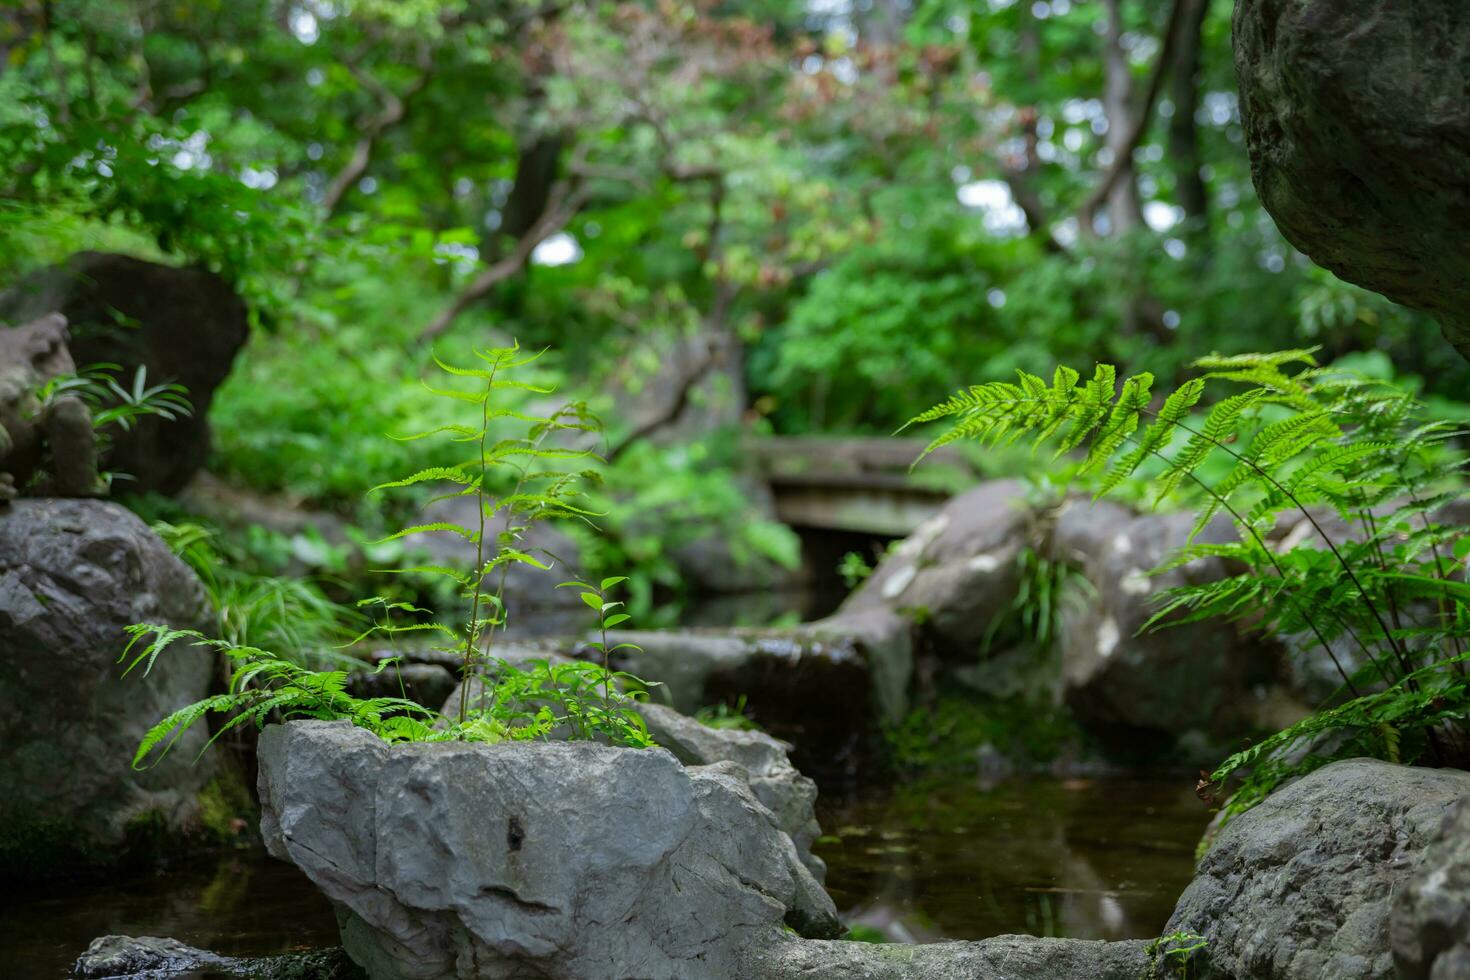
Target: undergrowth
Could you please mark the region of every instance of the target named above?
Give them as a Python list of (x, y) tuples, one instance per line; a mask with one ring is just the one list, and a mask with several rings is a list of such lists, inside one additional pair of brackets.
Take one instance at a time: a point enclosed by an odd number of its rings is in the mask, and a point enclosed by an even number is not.
[[(395, 569), (396, 573), (433, 576), (450, 582), (468, 610), (464, 620), (445, 624), (408, 602), (383, 596), (368, 597), (358, 604), (372, 623), (345, 646), (378, 634), (391, 642), (407, 634), (428, 635), (460, 659), (463, 682), (457, 704), (445, 715), (402, 697), (355, 698), (348, 690), (348, 669), (312, 670), (257, 644), (222, 618), (220, 638), (157, 624), (134, 624), (123, 657), (126, 673), (140, 669), (146, 675), (168, 648), (179, 642), (223, 655), (232, 666), (226, 691), (180, 709), (151, 728), (136, 750), (135, 767), (157, 761), (195, 724), (210, 714), (226, 715), (209, 744), (238, 726), (295, 718), (345, 719), (391, 742), (460, 740), (489, 742), (551, 738), (592, 739), (639, 748), (653, 744), (634, 703), (642, 682), (609, 666), (610, 653), (629, 644), (608, 645), (607, 632), (630, 618), (610, 593), (626, 579), (614, 575), (594, 584), (576, 578), (566, 582), (597, 615), (601, 636), (593, 645), (602, 662), (512, 664), (494, 656), (496, 637), (507, 625), (506, 581), (511, 566), (526, 566), (548, 572), (561, 563), (561, 557), (524, 547), (525, 535), (536, 522), (555, 519), (589, 522), (597, 514), (584, 505), (581, 486), (598, 478), (592, 451), (557, 442), (596, 429), (599, 423), (577, 402), (540, 416), (497, 404), (504, 392), (546, 395), (549, 390), (513, 376), (537, 357), (512, 347), (474, 351), (481, 366), (462, 367), (435, 360), (451, 381), (433, 394), (474, 408), (478, 424), (454, 422), (400, 438), (410, 441), (442, 435), (457, 447), (458, 462), (428, 468), (378, 486), (375, 491), (424, 485), (453, 487), (440, 497), (472, 497), (478, 506), (474, 527), (441, 521), (415, 525), (388, 535), (386, 542), (421, 533), (451, 534), (475, 549), (470, 567), (424, 566)], [(175, 530), (175, 539), (185, 538), (184, 550), (201, 548), (207, 539)], [(484, 695), (470, 698), (470, 680), (484, 678)], [(396, 658), (384, 659), (375, 670), (396, 669)], [(491, 485), (509, 485), (509, 491), (493, 495)], [(267, 632), (247, 616), (256, 633)]]

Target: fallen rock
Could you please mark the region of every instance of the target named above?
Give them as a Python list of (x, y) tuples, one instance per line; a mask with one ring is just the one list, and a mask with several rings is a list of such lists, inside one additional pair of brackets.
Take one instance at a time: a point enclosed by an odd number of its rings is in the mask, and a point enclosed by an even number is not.
[[(1333, 763), (1268, 796), (1261, 804), (1229, 821), (1218, 833), (1163, 932), (1185, 931), (1206, 937), (1208, 945), (1200, 954), (1200, 977), (1239, 980), (1298, 980), (1317, 977), (1349, 980), (1390, 977), (1394, 968), (1389, 935), (1390, 907), (1435, 855), (1429, 848), (1451, 807), (1470, 794), (1470, 772), (1404, 767), (1368, 758)], [(1411, 898), (1400, 917), (1405, 957), (1428, 936), (1412, 937), (1410, 925), (1420, 906)], [(1418, 956), (1434, 950), (1433, 941)]]
[(133, 514), (118, 505), (100, 500), (19, 499), (0, 513), (0, 873), (54, 872), (70, 863), (112, 862), (133, 836), (171, 836), (197, 829), (200, 816), (198, 793), (213, 773), (208, 757), (195, 764), (207, 736), (201, 727), (181, 737), (168, 757), (154, 768), (136, 772), (130, 765), (136, 745), (149, 727), (175, 710), (208, 695), (215, 664), (212, 656), (180, 647), (159, 658), (150, 675), (122, 678), (118, 660), (127, 642), (124, 626), (143, 621), (203, 629), (211, 618), (199, 579)]
[(1418, 869), (1394, 895), (1390, 929), (1394, 962), (1401, 980), (1470, 980), (1470, 798), (1457, 803), (1424, 853)]
[(426, 743), (391, 746), (344, 722), (294, 722), (265, 730), (259, 748), (263, 838), (272, 855), (296, 863), (339, 908), (344, 948), (376, 980), (533, 976), (553, 980), (607, 977), (696, 980), (733, 977), (743, 951), (774, 944), (788, 925), (808, 935), (829, 936), (839, 931), (834, 909), (771, 812), (754, 797), (739, 766), (729, 763), (685, 769), (668, 751), (614, 748), (590, 743)]
[[(1137, 756), (1182, 742), (1197, 744), (1204, 758), (1215, 758), (1215, 744), (1251, 729), (1260, 695), (1274, 679), (1281, 652), (1273, 644), (1237, 629), (1234, 624), (1210, 622), (1139, 632), (1157, 611), (1155, 596), (1167, 588), (1216, 580), (1229, 573), (1218, 559), (1199, 560), (1159, 575), (1148, 574), (1186, 543), (1195, 515), (1188, 513), (1136, 515), (1116, 505), (1073, 500), (1057, 516), (1051, 544), (1052, 556), (1079, 566), (1087, 583), (1083, 594), (1063, 601), (1059, 640), (1065, 700), (1078, 722), (1115, 752)], [(1218, 520), (1200, 534), (1198, 542), (1233, 540), (1230, 522)]]
[(193, 947), (173, 939), (109, 935), (94, 940), (73, 967), (72, 976), (76, 980), (173, 980), (199, 976), (202, 971), (213, 977), (237, 977), (243, 980), (359, 980), (365, 976), (340, 948), (320, 950), (266, 957), (229, 957)]
[(178, 383), (187, 388), (194, 414), (171, 421), (152, 416), (138, 420), (128, 432), (115, 432), (106, 465), (130, 476), (129, 490), (177, 493), (206, 462), (210, 446), (207, 415), (215, 390), (228, 374), (249, 333), (246, 304), (227, 281), (204, 268), (170, 266), (116, 254), (81, 251), (61, 265), (36, 273), (0, 296), (0, 319), (18, 323), (58, 310), (72, 326), (70, 348), (77, 364), (112, 363), (123, 367), (122, 383), (130, 385), (136, 368), (146, 367), (148, 384)]
[(783, 980), (794, 977), (852, 980), (1059, 980), (1139, 980), (1150, 975), (1151, 963), (1143, 941), (1109, 942), (1040, 938), (1028, 936), (1002, 936), (976, 942), (947, 942), (923, 945), (874, 944), (838, 941), (785, 941), (761, 950), (749, 960), (740, 976), (752, 980)]
[(942, 657), (964, 661), (976, 659), (992, 621), (1009, 607), (1017, 594), (1019, 581), (1018, 557), (1031, 540), (1039, 515), (1029, 503), (1022, 483), (1014, 479), (986, 482), (954, 498), (899, 545), (841, 607), (843, 614), (881, 609), (900, 610), (921, 623), (926, 642)]
[(1235, 65), (1246, 144), (1257, 194), (1287, 240), (1334, 274), (1436, 316), (1459, 351), (1470, 357), (1470, 250), (1465, 249), (1465, 229), (1470, 220), (1470, 28), (1470, 7), (1461, 0), (1339, 0), (1237, 0), (1233, 25)]

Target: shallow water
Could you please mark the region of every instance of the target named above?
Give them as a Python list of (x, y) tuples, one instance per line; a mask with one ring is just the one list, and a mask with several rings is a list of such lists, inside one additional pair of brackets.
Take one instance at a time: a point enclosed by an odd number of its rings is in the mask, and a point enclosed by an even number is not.
[(6, 888), (0, 898), (0, 977), (16, 980), (61, 980), (69, 974), (71, 964), (94, 938), (108, 934), (165, 936), (226, 955), (269, 955), (338, 944), (336, 921), (328, 903), (295, 867), (269, 858), (263, 852), (247, 851), (191, 866), (116, 875), (101, 881), (74, 881)]
[[(986, 789), (972, 778), (952, 778), (907, 786), (854, 801), (819, 804), (819, 817), (829, 836), (816, 849), (829, 864), (828, 887), (847, 921), (882, 929), (893, 940), (924, 942), (1018, 933), (1111, 939), (1157, 937), (1191, 872), (1193, 848), (1209, 817), (1186, 781), (1014, 779)], [(0, 897), (0, 976), (17, 980), (60, 980), (92, 938), (111, 933), (170, 937), (227, 955), (266, 955), (337, 944), (336, 922), (327, 903), (295, 868), (256, 852), (244, 852), (191, 867), (118, 875), (100, 882), (62, 882), (7, 890)]]
[(983, 938), (1010, 933), (1107, 940), (1158, 937), (1192, 872), (1194, 849), (1211, 815), (1194, 795), (1189, 780), (1013, 779), (987, 788), (972, 777), (914, 784), (852, 802), (818, 803), (819, 818), (827, 837), (814, 850), (829, 864), (827, 886), (846, 922), (880, 929), (890, 940), (912, 942)]

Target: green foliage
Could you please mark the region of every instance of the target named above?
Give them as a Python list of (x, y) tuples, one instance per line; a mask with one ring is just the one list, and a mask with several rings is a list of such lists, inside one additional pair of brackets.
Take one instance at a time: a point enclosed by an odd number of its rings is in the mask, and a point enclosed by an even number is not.
[(313, 671), (258, 648), (236, 645), (226, 640), (212, 639), (195, 630), (179, 630), (155, 624), (137, 624), (127, 629), (131, 638), (122, 655), (125, 675), (141, 666), (145, 675), (168, 648), (183, 639), (192, 646), (222, 652), (232, 665), (227, 690), (177, 710), (148, 730), (135, 752), (133, 768), (143, 768), (145, 761), (160, 762), (184, 733), (211, 713), (228, 716), (206, 745), (211, 744), (232, 729), (250, 722), (262, 727), (267, 721), (306, 718), (325, 720), (347, 719), (389, 741), (425, 739), (429, 731), (425, 721), (432, 713), (413, 702), (399, 698), (357, 699), (347, 692), (347, 670)]
[(1057, 637), (1066, 604), (1080, 602), (1092, 588), (1086, 577), (1067, 563), (1052, 559), (1027, 546), (1017, 554), (1018, 588), (1006, 614), (994, 618), (982, 641), (982, 653), (988, 652), (995, 644), (997, 636), (1005, 633), (1009, 639), (1025, 642), (1039, 650), (1048, 650)]
[(148, 416), (157, 416), (170, 421), (193, 414), (187, 391), (183, 386), (171, 383), (148, 385), (146, 367), (141, 365), (136, 369), (131, 385), (124, 387), (116, 379), (113, 373), (122, 369), (114, 364), (89, 365), (72, 375), (62, 375), (46, 380), (37, 392), (38, 401), (44, 406), (62, 397), (78, 397), (91, 408), (94, 427), (101, 431), (114, 426), (123, 431), (129, 431), (138, 419)]
[(838, 566), (837, 570), (848, 589), (853, 589), (872, 575), (874, 568), (865, 556), (855, 551), (849, 551), (844, 554)]
[[(1317, 365), (1310, 350), (1197, 360), (1199, 374), (1154, 404), (1151, 375), (1133, 375), (1118, 385), (1115, 368), (1099, 364), (1089, 382), (1067, 367), (1057, 367), (1051, 383), (1021, 371), (1016, 383), (998, 382), (967, 388), (913, 421), (952, 420), (930, 449), (964, 438), (994, 444), (1026, 439), (1082, 456), (1081, 472), (1095, 474), (1098, 496), (1110, 492), (1152, 459), (1155, 501), (1189, 482), (1202, 496), (1190, 542), (1162, 567), (1173, 568), (1201, 558), (1221, 558), (1240, 570), (1223, 578), (1167, 590), (1146, 628), (1222, 617), (1281, 637), (1305, 655), (1321, 656), (1334, 666), (1348, 700), (1227, 759), (1211, 777), (1219, 783), (1249, 766), (1250, 773), (1227, 807), (1232, 814), (1256, 802), (1282, 780), (1346, 755), (1367, 753), (1395, 759), (1445, 759), (1440, 727), (1462, 724), (1470, 713), (1463, 673), (1467, 588), (1450, 545), (1458, 530), (1438, 524), (1437, 513), (1462, 495), (1463, 456), (1451, 446), (1456, 430), (1449, 422), (1424, 422), (1416, 399), (1392, 386)], [(1219, 513), (1230, 515), (1237, 539), (1201, 535)], [(1201, 415), (1193, 414), (1209, 383), (1233, 388)], [(1224, 464), (1209, 481), (1202, 477), (1211, 458)], [(1292, 525), (1303, 530), (1280, 541), (1274, 537)]]
[(268, 649), (302, 667), (320, 666), (331, 663), (355, 665), (359, 662), (336, 649), (364, 622), (360, 613), (332, 601), (319, 586), (308, 580), (292, 576), (259, 574), (249, 570), (236, 549), (227, 547), (222, 554), (216, 532), (198, 523), (155, 521), (151, 526), (161, 539), (201, 577), (215, 612), (217, 636), (235, 646)]
[(746, 713), (746, 696), (742, 694), (738, 696), (733, 704), (725, 702), (702, 707), (695, 713), (695, 719), (707, 727), (722, 730), (752, 731), (760, 730), (760, 726)]
[(1199, 972), (1193, 968), (1199, 965), (1202, 951), (1207, 949), (1209, 942), (1204, 936), (1185, 931), (1177, 931), (1154, 940), (1145, 947), (1146, 955), (1151, 959), (1157, 977), (1187, 980)]
[(889, 766), (901, 773), (971, 772), (977, 765), (977, 751), (988, 745), (1022, 764), (1046, 764), (1082, 738), (1079, 730), (1065, 713), (1053, 705), (1030, 703), (1023, 699), (997, 701), (964, 695), (942, 696), (932, 704), (915, 708), (898, 724), (884, 727)]
[[(607, 633), (630, 619), (608, 592), (627, 580), (613, 575), (594, 585), (576, 580), (566, 582), (599, 617), (601, 664), (536, 662), (524, 669), (489, 656), (496, 632), (507, 625), (505, 593), (508, 570), (517, 565), (549, 571), (561, 558), (525, 550), (522, 539), (536, 522), (558, 517), (586, 521), (595, 514), (582, 505), (578, 486), (598, 474), (580, 467), (593, 458), (592, 452), (550, 442), (595, 431), (598, 423), (577, 403), (539, 417), (492, 403), (505, 391), (547, 394), (547, 389), (511, 376), (537, 358), (514, 347), (474, 351), (483, 367), (461, 367), (434, 359), (452, 383), (432, 390), (438, 397), (475, 406), (479, 424), (448, 423), (400, 438), (411, 441), (442, 435), (472, 454), (453, 465), (430, 467), (381, 485), (374, 490), (430, 485), (452, 488), (440, 497), (472, 497), (476, 504), (477, 524), (469, 527), (445, 521), (416, 525), (391, 534), (384, 541), (425, 532), (453, 534), (475, 545), (475, 562), (467, 569), (423, 565), (396, 571), (443, 578), (454, 584), (469, 613), (461, 626), (418, 617), (426, 611), (381, 595), (360, 601), (373, 623), (356, 638), (427, 633), (462, 660), (461, 699), (454, 717), (445, 717), (403, 698), (357, 698), (347, 691), (347, 670), (315, 671), (244, 640), (281, 623), (258, 617), (258, 603), (238, 604), (239, 588), (223, 586), (207, 533), (198, 527), (162, 527), (177, 549), (204, 570), (221, 615), (222, 639), (211, 639), (196, 631), (146, 624), (131, 626), (125, 674), (141, 666), (145, 675), (163, 652), (179, 640), (222, 653), (234, 664), (227, 691), (183, 708), (154, 725), (139, 745), (133, 765), (162, 758), (183, 733), (211, 713), (228, 716), (209, 743), (239, 725), (295, 718), (347, 719), (389, 741), (495, 741), (554, 737), (600, 738), (614, 744), (643, 747), (653, 744), (626, 688), (641, 684), (635, 677), (609, 669), (609, 655), (634, 644), (609, 645)], [(488, 672), (494, 683), (471, 711), (470, 682)], [(497, 470), (510, 472), (510, 490), (498, 496), (490, 495), (491, 474)], [(271, 582), (269, 611), (288, 609), (292, 596)], [(507, 435), (493, 430), (508, 423), (525, 425), (523, 435)], [(391, 657), (377, 666), (378, 673), (397, 663)], [(465, 379), (474, 387), (452, 384)]]

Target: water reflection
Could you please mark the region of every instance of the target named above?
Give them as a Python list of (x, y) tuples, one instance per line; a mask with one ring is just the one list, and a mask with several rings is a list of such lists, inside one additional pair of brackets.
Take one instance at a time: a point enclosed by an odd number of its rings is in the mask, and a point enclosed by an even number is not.
[[(829, 835), (816, 850), (829, 863), (828, 888), (848, 922), (878, 928), (894, 941), (925, 942), (1016, 933), (1110, 939), (1158, 936), (1191, 872), (1193, 848), (1209, 817), (1182, 777), (1171, 781), (1010, 780), (987, 790), (968, 778), (918, 784), (844, 803), (819, 802), (819, 816)], [(5, 927), (0, 977), (59, 979), (92, 938), (111, 933), (171, 937), (228, 955), (267, 955), (337, 944), (336, 922), (326, 901), (295, 868), (252, 851), (197, 865), (116, 876), (101, 882), (64, 882), (0, 892), (0, 921)]]
[(829, 864), (828, 889), (849, 923), (878, 929), (894, 941), (927, 942), (1018, 933), (1092, 939), (1148, 938), (1159, 935), (1178, 896), (1191, 877), (1194, 848), (1210, 816), (1183, 778), (1169, 781), (1015, 779), (988, 789), (967, 778), (928, 782), (845, 803), (819, 804), (821, 824), (830, 836), (815, 849)]
[(117, 875), (101, 881), (68, 881), (6, 889), (0, 897), (0, 920), (5, 930), (0, 976), (52, 980), (68, 976), (71, 964), (94, 938), (109, 934), (167, 937), (227, 955), (258, 956), (338, 944), (335, 916), (326, 900), (294, 866), (268, 858), (263, 852), (251, 851), (187, 866)]

